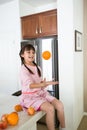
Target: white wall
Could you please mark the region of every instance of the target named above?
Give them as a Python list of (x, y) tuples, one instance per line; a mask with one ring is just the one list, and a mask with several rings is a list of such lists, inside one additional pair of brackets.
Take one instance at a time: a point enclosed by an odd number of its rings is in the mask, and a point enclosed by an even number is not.
[(27, 4), (21, 0), (19, 0), (19, 5), (20, 13), (20, 17), (24, 16), (35, 13), (35, 8)]
[[(74, 77), (75, 87), (74, 85), (75, 99), (74, 114), (74, 119), (75, 119), (74, 121), (74, 125), (77, 126), (81, 120), (83, 115), (83, 51), (79, 52), (75, 52), (74, 50)], [(78, 30), (79, 31), (83, 34), (83, 0), (74, 0), (74, 30)], [(83, 42), (82, 40), (82, 44), (83, 46)], [(78, 5), (79, 2), (79, 7)]]
[(0, 5), (0, 93), (5, 93), (10, 94), (19, 89), (19, 82), (18, 75), (20, 63), (19, 58), (20, 39), (20, 26), (19, 11), (18, 0), (13, 0), (15, 1), (9, 2), (5, 4)]
[(83, 5), (82, 0), (62, 0), (57, 2), (58, 8), (58, 33), (59, 59), (59, 88), (60, 98), (63, 102), (64, 104), (65, 112), (66, 124), (67, 130), (76, 130), (78, 126), (83, 115), (83, 53), (81, 52), (76, 52), (74, 51), (75, 47), (75, 40), (74, 33), (75, 29), (76, 29), (82, 32), (83, 30), (83, 9)]
[(39, 7), (37, 7), (29, 5), (23, 1), (21, 0), (19, 0), (20, 2), (19, 6), (20, 4), (19, 8), (20, 6), (20, 15), (21, 17), (24, 16), (31, 14), (32, 14), (45, 11), (53, 9), (56, 9), (57, 8), (57, 4), (58, 3), (54, 2), (50, 4), (44, 5), (43, 7), (43, 5)]
[(85, 111), (87, 115), (87, 0), (83, 0), (84, 2), (84, 25), (83, 23), (84, 27), (84, 113)]

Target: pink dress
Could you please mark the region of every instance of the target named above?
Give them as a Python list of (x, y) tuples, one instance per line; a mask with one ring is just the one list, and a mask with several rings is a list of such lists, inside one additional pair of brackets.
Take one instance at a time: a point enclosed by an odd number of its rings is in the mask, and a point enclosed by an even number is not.
[(42, 80), (42, 78), (38, 76), (37, 70), (36, 66), (30, 66), (30, 65), (28, 66), (30, 70), (33, 70), (31, 71), (35, 74), (31, 74), (24, 65), (22, 65), (20, 73), (21, 84), (22, 88), (21, 101), (21, 105), (25, 108), (29, 108), (30, 106), (34, 107), (34, 108), (36, 111), (39, 110), (40, 107), (42, 103), (48, 101), (48, 102), (52, 102), (52, 100), (56, 97), (51, 96), (47, 90), (42, 88), (32, 88), (34, 89), (29, 88), (29, 85), (32, 83), (40, 83)]

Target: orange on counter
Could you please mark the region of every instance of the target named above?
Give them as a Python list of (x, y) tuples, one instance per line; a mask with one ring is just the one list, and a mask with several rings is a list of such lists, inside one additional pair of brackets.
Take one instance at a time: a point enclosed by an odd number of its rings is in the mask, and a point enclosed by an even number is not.
[(18, 104), (14, 106), (14, 110), (17, 112), (19, 112), (23, 110), (21, 105), (19, 104)]
[(7, 121), (0, 120), (0, 130), (5, 129), (6, 129), (8, 125), (7, 122)]
[(7, 118), (8, 114), (3, 114), (1, 117), (2, 122), (3, 121), (7, 121)]
[(29, 107), (27, 110), (28, 114), (30, 115), (34, 115), (35, 113), (35, 109), (33, 107)]
[(11, 125), (17, 125), (18, 121), (19, 121), (19, 117), (17, 112), (13, 112), (9, 114), (8, 113), (7, 120), (8, 124)]

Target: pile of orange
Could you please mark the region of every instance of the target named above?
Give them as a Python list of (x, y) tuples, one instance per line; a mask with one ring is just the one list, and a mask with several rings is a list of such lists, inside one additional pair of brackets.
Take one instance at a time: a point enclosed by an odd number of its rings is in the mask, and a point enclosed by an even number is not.
[(34, 108), (30, 106), (27, 110), (28, 114), (30, 115), (34, 115), (35, 113), (35, 109)]
[(0, 120), (0, 130), (5, 129), (9, 126), (7, 125), (9, 125), (13, 126), (18, 124), (19, 118), (18, 113), (13, 111), (14, 112), (12, 112), (9, 114), (3, 114)]
[(19, 104), (18, 104), (14, 106), (14, 110), (17, 112), (19, 112), (23, 110), (21, 105)]
[(7, 120), (8, 124), (11, 125), (17, 125), (19, 120), (19, 117), (17, 112), (13, 112), (9, 114), (8, 113)]
[[(15, 111), (12, 112), (8, 114), (3, 114), (0, 120), (0, 129), (6, 129), (8, 125), (14, 126), (18, 124), (19, 120), (19, 117), (18, 112), (23, 110), (21, 105), (19, 104), (18, 104), (14, 106)], [(35, 109), (32, 107), (30, 107), (27, 109), (28, 115), (34, 115), (35, 113)]]

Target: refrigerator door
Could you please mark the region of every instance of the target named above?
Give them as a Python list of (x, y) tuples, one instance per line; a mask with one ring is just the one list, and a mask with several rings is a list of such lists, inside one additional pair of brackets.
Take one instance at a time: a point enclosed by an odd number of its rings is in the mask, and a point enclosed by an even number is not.
[[(43, 79), (46, 78), (46, 80), (53, 80), (58, 81), (58, 42), (57, 37), (55, 37), (51, 38), (39, 39), (38, 42), (40, 44), (37, 44), (38, 51), (37, 55), (37, 59), (38, 61), (37, 60), (38, 65), (40, 65), (42, 69), (42, 73)], [(52, 95), (57, 97), (59, 100), (59, 89), (58, 85), (53, 86), (51, 85), (47, 87), (47, 89)], [(42, 55), (43, 55), (44, 51), (45, 53), (46, 51), (50, 53), (51, 55), (49, 59), (48, 60), (44, 59)]]

